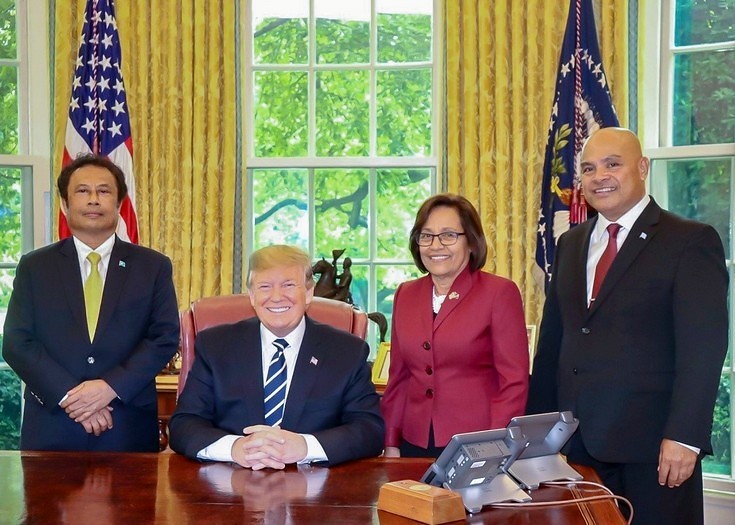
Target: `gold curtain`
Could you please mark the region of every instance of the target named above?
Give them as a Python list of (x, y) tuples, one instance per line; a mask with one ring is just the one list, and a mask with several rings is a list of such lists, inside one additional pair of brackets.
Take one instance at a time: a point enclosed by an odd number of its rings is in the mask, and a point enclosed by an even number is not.
[[(117, 0), (116, 13), (122, 51), (122, 66), (132, 129), (137, 210), (141, 243), (164, 253), (172, 259), (178, 300), (182, 308), (198, 297), (232, 292), (233, 265), (236, 147), (235, 36), (237, 21), (232, 0)], [(78, 46), (86, 0), (55, 2), (54, 25), (54, 85), (53, 116), (55, 173), (60, 169), (74, 61)]]
[[(446, 50), (445, 167), (448, 191), (462, 194), (476, 205), (482, 219), (489, 247), (489, 260), (485, 270), (511, 278), (519, 285), (523, 296), (528, 324), (538, 324), (544, 297), (535, 265), (536, 230), (545, 147), (562, 41), (570, 2), (541, 0), (443, 0), (444, 32)], [(627, 125), (627, 0), (598, 0), (595, 6), (603, 60), (621, 125)]]

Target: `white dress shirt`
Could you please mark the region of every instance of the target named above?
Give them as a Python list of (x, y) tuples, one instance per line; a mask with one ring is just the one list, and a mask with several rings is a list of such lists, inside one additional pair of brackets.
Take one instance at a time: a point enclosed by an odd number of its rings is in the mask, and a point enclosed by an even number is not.
[(83, 284), (86, 281), (91, 271), (91, 264), (87, 257), (92, 251), (98, 253), (101, 258), (98, 267), (102, 282), (103, 290), (108, 268), (115, 239), (114, 232), (111, 236), (95, 249), (93, 249), (85, 244), (76, 237), (72, 237), (74, 242), (78, 257), (78, 261)]

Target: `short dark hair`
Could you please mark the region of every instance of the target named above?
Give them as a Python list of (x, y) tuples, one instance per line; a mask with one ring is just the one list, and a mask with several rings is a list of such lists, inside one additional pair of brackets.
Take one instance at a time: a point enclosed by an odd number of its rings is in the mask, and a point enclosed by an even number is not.
[(70, 163), (62, 169), (57, 180), (57, 187), (61, 198), (68, 204), (68, 189), (71, 176), (76, 170), (82, 167), (90, 165), (100, 167), (106, 169), (112, 174), (115, 179), (118, 193), (117, 197), (118, 205), (124, 200), (128, 192), (124, 173), (120, 167), (113, 162), (108, 157), (92, 154), (84, 154), (77, 157)]
[(422, 273), (429, 272), (422, 261), (417, 240), (418, 236), (425, 225), (431, 212), (437, 207), (442, 206), (454, 208), (458, 213), (470, 250), (469, 266), (471, 271), (479, 270), (485, 265), (487, 258), (487, 244), (478, 212), (469, 200), (462, 196), (449, 193), (433, 195), (423, 203), (417, 213), (415, 221), (410, 233), (409, 246), (415, 264)]

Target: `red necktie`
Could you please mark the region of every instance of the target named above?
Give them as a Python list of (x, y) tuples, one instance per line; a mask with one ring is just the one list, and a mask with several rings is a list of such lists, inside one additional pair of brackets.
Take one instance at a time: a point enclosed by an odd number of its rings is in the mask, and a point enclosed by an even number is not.
[(595, 271), (590, 304), (593, 304), (599, 292), (602, 283), (617, 253), (617, 235), (621, 227), (618, 223), (612, 223), (608, 225), (607, 230), (609, 236), (606, 248), (597, 264)]

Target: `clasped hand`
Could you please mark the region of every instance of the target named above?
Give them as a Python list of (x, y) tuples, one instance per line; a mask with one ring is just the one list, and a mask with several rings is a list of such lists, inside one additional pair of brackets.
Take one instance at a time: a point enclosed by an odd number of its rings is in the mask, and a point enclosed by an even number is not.
[(67, 397), (60, 405), (71, 419), (82, 425), (87, 433), (93, 433), (97, 436), (113, 427), (112, 416), (113, 408), (108, 405), (116, 396), (115, 392), (104, 380), (98, 379), (83, 382), (67, 392)]
[(242, 429), (245, 436), (237, 439), (232, 447), (232, 459), (241, 466), (257, 470), (265, 468), (284, 469), (286, 464), (295, 463), (305, 458), (307, 453), (306, 440), (299, 434), (284, 430), (279, 427), (272, 427), (264, 425), (254, 425)]

